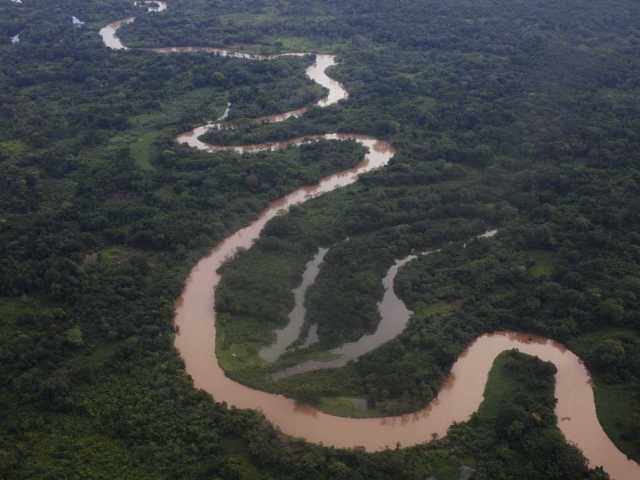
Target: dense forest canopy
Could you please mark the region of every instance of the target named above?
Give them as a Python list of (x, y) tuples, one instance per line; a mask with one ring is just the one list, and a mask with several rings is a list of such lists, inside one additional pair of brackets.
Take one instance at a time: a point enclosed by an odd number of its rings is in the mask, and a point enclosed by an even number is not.
[[(392, 142), (398, 151), (389, 167), (363, 177), (357, 184), (312, 201), (271, 222), (260, 242), (225, 267), (217, 300), (222, 317), (219, 353), (230, 376), (344, 413), (343, 396), (365, 398), (370, 409), (346, 414), (392, 414), (416, 410), (435, 396), (454, 360), (469, 342), (482, 333), (508, 328), (537, 333), (563, 342), (583, 358), (593, 374), (599, 419), (620, 450), (640, 461), (640, 212), (640, 4), (633, 0), (594, 1), (318, 0), (172, 0), (166, 13), (150, 14), (130, 0), (85, 1), (1, 0), (0, 5), (0, 422), (0, 478), (276, 478), (457, 478), (463, 465), (473, 467), (477, 478), (606, 478), (604, 472), (588, 469), (582, 455), (561, 438), (553, 411), (553, 366), (510, 352), (499, 358), (487, 388), (486, 402), (469, 422), (454, 426), (447, 437), (418, 447), (371, 454), (315, 446), (280, 435), (255, 412), (230, 409), (194, 388), (173, 345), (173, 306), (190, 267), (215, 244), (256, 216), (272, 199), (358, 162), (363, 151), (352, 142), (325, 142), (255, 155), (199, 152), (174, 143), (175, 135), (221, 115), (231, 101), (231, 121), (243, 128), (209, 133), (211, 143), (244, 144), (336, 131), (374, 135)], [(257, 362), (257, 351), (284, 322), (304, 265), (320, 246), (331, 247), (317, 280), (307, 294), (308, 323), (317, 323), (320, 341), (309, 352), (314, 356), (376, 328), (382, 277), (394, 260), (414, 251), (442, 248), (407, 265), (398, 275), (395, 289), (414, 314), (402, 336), (341, 370), (312, 373), (273, 383), (268, 374), (309, 354), (290, 354), (271, 367)], [(296, 50), (334, 53), (340, 62), (330, 72), (350, 90), (349, 100), (276, 125), (249, 124), (249, 119), (312, 104), (324, 92), (303, 75), (310, 56), (257, 63), (201, 54), (159, 55), (135, 47), (206, 45), (266, 53)], [(97, 33), (106, 23), (132, 15), (138, 18), (119, 33), (131, 51), (106, 50)], [(489, 228), (500, 228), (495, 239), (459, 244)], [(235, 344), (247, 346), (244, 357), (231, 360), (224, 352)], [(75, 27), (72, 15), (86, 23)]]

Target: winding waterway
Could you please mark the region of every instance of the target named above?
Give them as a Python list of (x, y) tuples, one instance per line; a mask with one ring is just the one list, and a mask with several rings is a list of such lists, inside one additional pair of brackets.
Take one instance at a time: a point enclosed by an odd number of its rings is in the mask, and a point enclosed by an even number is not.
[[(394, 282), (400, 268), (419, 256), (411, 255), (397, 261), (390, 267), (382, 281), (384, 291), (383, 300), (377, 304), (381, 319), (373, 333), (364, 335), (355, 341), (346, 343), (339, 347), (331, 350), (330, 353), (338, 357), (329, 361), (308, 360), (276, 372), (271, 376), (276, 381), (293, 375), (325, 369), (341, 368), (349, 362), (358, 358), (374, 350), (383, 344), (399, 336), (405, 328), (412, 314), (401, 300), (397, 296), (394, 289)], [(424, 252), (428, 254), (432, 252)]]
[[(421, 256), (429, 255), (440, 250), (433, 250), (407, 256), (394, 262), (387, 272), (382, 281), (384, 292), (383, 299), (377, 304), (381, 319), (374, 332), (362, 336), (355, 341), (346, 343), (329, 351), (338, 358), (326, 361), (308, 360), (276, 372), (271, 376), (275, 381), (294, 375), (319, 370), (340, 368), (376, 349), (385, 343), (399, 336), (405, 329), (413, 313), (408, 309), (404, 303), (396, 294), (394, 288), (395, 279), (400, 269), (408, 263)], [(497, 229), (491, 229), (474, 238), (482, 239), (490, 238), (497, 234)], [(466, 247), (466, 242), (462, 245)]]
[(276, 338), (273, 344), (259, 350), (259, 356), (264, 360), (268, 362), (273, 362), (279, 358), (299, 337), (303, 326), (306, 314), (305, 299), (307, 290), (315, 281), (320, 271), (320, 267), (328, 250), (327, 248), (320, 248), (312, 260), (307, 263), (304, 270), (301, 283), (297, 288), (293, 290), (294, 300), (294, 306), (288, 316), (289, 320), (288, 324), (284, 327), (275, 331)]
[[(345, 448), (361, 446), (370, 451), (422, 443), (431, 439), (433, 435), (444, 436), (452, 423), (467, 420), (480, 405), (488, 375), (494, 360), (502, 352), (513, 348), (553, 363), (557, 368), (555, 394), (558, 401), (555, 409), (560, 428), (567, 440), (576, 444), (583, 452), (592, 466), (602, 465), (615, 480), (640, 479), (640, 465), (626, 458), (609, 439), (598, 422), (590, 376), (580, 359), (560, 344), (547, 339), (515, 332), (499, 332), (480, 336), (462, 353), (454, 364), (449, 377), (434, 400), (417, 413), (395, 417), (357, 419), (332, 416), (307, 405), (302, 405), (281, 395), (258, 391), (227, 378), (218, 363), (214, 349), (216, 335), (214, 293), (220, 279), (218, 269), (235, 256), (240, 249), (250, 248), (259, 236), (266, 223), (282, 210), (322, 194), (354, 183), (359, 175), (386, 166), (395, 152), (389, 143), (365, 135), (345, 134), (327, 134), (295, 139), (284, 142), (236, 147), (208, 145), (197, 138), (212, 128), (221, 128), (221, 123), (210, 123), (179, 136), (175, 140), (206, 151), (231, 150), (245, 152), (282, 149), (294, 145), (323, 140), (353, 140), (366, 147), (368, 152), (363, 160), (354, 168), (323, 178), (318, 184), (299, 189), (272, 203), (251, 223), (224, 240), (194, 267), (187, 278), (183, 292), (176, 304), (175, 323), (179, 330), (174, 342), (185, 363), (186, 372), (193, 378), (195, 387), (207, 391), (218, 401), (240, 408), (260, 410), (276, 428), (287, 434), (313, 442)], [(326, 74), (326, 69), (335, 63), (335, 57), (328, 55), (316, 55), (316, 62), (306, 70), (309, 77), (328, 90), (328, 95), (315, 105), (324, 108), (348, 96), (345, 88)], [(158, 53), (189, 52), (197, 51), (251, 60), (273, 60), (280, 56), (258, 56), (214, 48), (194, 47), (150, 49)], [(127, 49), (117, 36), (118, 28), (134, 21), (133, 16), (113, 23), (99, 30), (106, 47), (120, 50)], [(276, 122), (304, 114), (311, 106), (290, 112), (262, 118), (254, 121)], [(165, 2), (152, 2), (157, 12), (159, 3), (166, 8)], [(300, 52), (285, 55), (305, 55)]]

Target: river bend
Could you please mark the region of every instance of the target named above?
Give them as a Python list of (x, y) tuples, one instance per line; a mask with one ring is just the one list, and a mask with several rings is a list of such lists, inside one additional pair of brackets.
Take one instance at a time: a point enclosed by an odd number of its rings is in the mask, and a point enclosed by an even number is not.
[[(214, 293), (220, 279), (218, 269), (236, 255), (239, 250), (249, 248), (258, 238), (266, 223), (281, 211), (314, 197), (354, 183), (359, 175), (386, 166), (395, 153), (393, 147), (387, 142), (365, 135), (331, 133), (266, 144), (239, 146), (208, 145), (198, 138), (211, 129), (223, 127), (219, 121), (199, 127), (178, 136), (175, 141), (206, 151), (232, 150), (243, 153), (287, 148), (294, 145), (325, 140), (353, 140), (366, 147), (368, 152), (357, 167), (325, 177), (317, 184), (299, 189), (272, 203), (253, 221), (218, 244), (190, 272), (181, 296), (176, 303), (175, 323), (179, 330), (174, 343), (184, 360), (187, 373), (192, 377), (195, 387), (207, 391), (218, 401), (237, 407), (261, 411), (272, 424), (284, 433), (312, 442), (344, 448), (360, 446), (369, 451), (423, 443), (431, 439), (433, 435), (444, 436), (452, 423), (466, 421), (482, 402), (485, 385), (494, 360), (501, 352), (514, 348), (554, 364), (557, 368), (555, 394), (558, 401), (555, 410), (562, 433), (582, 450), (591, 466), (602, 466), (616, 480), (640, 479), (640, 464), (626, 458), (609, 439), (598, 422), (590, 375), (580, 359), (560, 344), (548, 339), (515, 332), (499, 332), (480, 336), (459, 356), (437, 397), (423, 409), (412, 414), (393, 417), (358, 419), (333, 416), (279, 395), (259, 391), (238, 383), (226, 377), (217, 360), (214, 349), (216, 335)], [(328, 90), (327, 95), (313, 106), (321, 109), (348, 97), (347, 89), (326, 74), (326, 69), (336, 63), (333, 55), (315, 55), (315, 62), (305, 71), (309, 77)], [(285, 55), (306, 55), (299, 52), (270, 56), (261, 56), (205, 47), (167, 47), (147, 50), (159, 53), (202, 52), (254, 61), (273, 60)], [(109, 24), (99, 31), (106, 47), (117, 50), (128, 49), (116, 35), (119, 28), (134, 21), (132, 16)], [(253, 120), (259, 122), (277, 122), (302, 115), (312, 106), (281, 114)], [(166, 10), (166, 2), (146, 2), (149, 12), (160, 12)]]

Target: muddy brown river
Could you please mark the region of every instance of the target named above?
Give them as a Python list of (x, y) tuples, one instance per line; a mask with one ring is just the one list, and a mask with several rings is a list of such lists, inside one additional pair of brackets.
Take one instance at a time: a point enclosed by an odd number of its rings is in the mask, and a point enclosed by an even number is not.
[[(207, 151), (232, 150), (243, 153), (281, 149), (310, 142), (329, 140), (353, 140), (368, 148), (366, 156), (356, 167), (324, 178), (317, 184), (299, 189), (272, 203), (250, 224), (225, 239), (194, 267), (186, 281), (183, 293), (176, 303), (175, 323), (179, 330), (174, 343), (184, 360), (187, 373), (193, 378), (195, 387), (207, 391), (216, 401), (237, 407), (261, 411), (270, 422), (283, 433), (317, 443), (347, 448), (360, 446), (370, 451), (429, 442), (433, 435), (444, 436), (452, 423), (466, 421), (480, 405), (488, 375), (496, 356), (502, 352), (514, 348), (554, 364), (557, 368), (555, 394), (558, 401), (555, 412), (559, 420), (559, 426), (566, 439), (580, 448), (592, 466), (602, 466), (616, 480), (640, 479), (640, 465), (626, 458), (609, 439), (598, 422), (590, 375), (580, 359), (560, 344), (545, 338), (514, 332), (497, 332), (479, 337), (459, 356), (437, 397), (420, 411), (407, 415), (393, 417), (358, 419), (333, 416), (279, 395), (258, 391), (227, 378), (218, 363), (214, 349), (216, 335), (214, 293), (219, 281), (218, 269), (241, 249), (250, 248), (258, 238), (266, 223), (281, 211), (314, 197), (354, 183), (361, 174), (384, 167), (394, 155), (394, 148), (388, 143), (366, 135), (344, 134), (326, 134), (261, 145), (231, 146), (208, 145), (198, 138), (213, 128), (221, 128), (221, 123), (211, 123), (177, 136), (176, 141)], [(315, 55), (316, 60), (306, 71), (308, 77), (327, 89), (329, 93), (314, 106), (323, 108), (348, 97), (344, 87), (326, 74), (326, 69), (335, 63), (335, 57), (328, 55)], [(274, 60), (280, 56), (259, 56), (206, 47), (150, 49), (159, 53), (186, 53), (195, 51), (250, 60)], [(120, 27), (134, 21), (133, 16), (107, 25), (100, 32), (105, 45), (113, 49), (126, 49), (116, 34)], [(276, 122), (302, 115), (311, 107), (253, 120), (267, 122)], [(165, 10), (164, 2), (151, 2), (154, 11)], [(288, 55), (305, 55), (297, 52)]]

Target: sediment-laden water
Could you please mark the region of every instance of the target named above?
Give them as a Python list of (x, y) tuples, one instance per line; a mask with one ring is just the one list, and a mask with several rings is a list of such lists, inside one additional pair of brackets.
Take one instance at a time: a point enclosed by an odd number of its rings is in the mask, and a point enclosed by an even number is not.
[[(499, 332), (480, 336), (461, 354), (453, 366), (449, 377), (436, 398), (423, 409), (412, 414), (394, 417), (358, 419), (332, 416), (282, 396), (255, 390), (227, 378), (218, 363), (214, 349), (216, 335), (214, 293), (220, 279), (217, 270), (243, 248), (249, 248), (258, 239), (265, 224), (279, 212), (314, 197), (354, 183), (359, 175), (386, 166), (395, 152), (389, 143), (366, 135), (344, 134), (325, 134), (268, 144), (237, 146), (208, 145), (197, 138), (212, 128), (218, 128), (219, 124), (213, 122), (176, 137), (176, 141), (207, 151), (232, 150), (244, 153), (285, 148), (310, 142), (328, 140), (354, 140), (369, 150), (360, 164), (354, 168), (328, 176), (317, 184), (299, 189), (272, 203), (250, 224), (225, 239), (194, 267), (186, 281), (182, 295), (176, 303), (175, 325), (180, 329), (174, 343), (185, 362), (186, 371), (193, 379), (195, 387), (207, 391), (218, 401), (240, 408), (260, 410), (272, 424), (284, 433), (313, 442), (345, 448), (360, 446), (371, 451), (426, 442), (434, 435), (443, 436), (452, 423), (467, 420), (480, 405), (488, 375), (494, 360), (502, 352), (513, 348), (553, 363), (557, 368), (555, 394), (558, 401), (555, 410), (563, 435), (580, 448), (593, 466), (601, 465), (617, 480), (640, 479), (640, 465), (626, 458), (607, 437), (597, 419), (590, 375), (579, 358), (560, 344), (548, 339), (516, 332)], [(335, 56), (317, 54), (314, 64), (307, 69), (307, 76), (328, 90), (328, 94), (314, 106), (322, 108), (334, 104), (348, 95), (344, 87), (326, 74), (326, 69), (335, 63)], [(150, 49), (157, 53), (203, 52), (255, 61), (274, 60), (281, 56), (259, 56), (214, 48), (194, 47)], [(127, 49), (117, 36), (117, 29), (135, 20), (131, 17), (112, 23), (99, 31), (106, 47), (119, 50)], [(254, 121), (276, 122), (303, 115), (311, 106), (278, 115), (261, 118)], [(163, 2), (155, 2), (157, 12), (167, 7)], [(306, 55), (297, 52), (286, 55)]]

